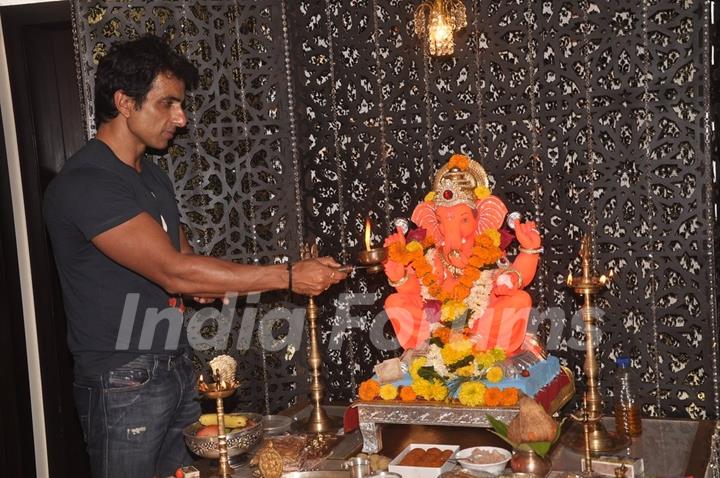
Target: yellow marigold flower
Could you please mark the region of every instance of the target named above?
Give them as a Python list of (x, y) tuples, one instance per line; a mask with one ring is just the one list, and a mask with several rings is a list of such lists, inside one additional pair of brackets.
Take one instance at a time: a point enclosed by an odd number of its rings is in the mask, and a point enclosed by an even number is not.
[(458, 398), (461, 404), (468, 406), (480, 406), (484, 405), (484, 397), (486, 388), (483, 383), (472, 381), (461, 383), (458, 392)]
[(493, 365), (496, 361), (490, 352), (481, 352), (477, 354), (476, 353), (475, 357), (478, 364), (483, 368), (487, 368)]
[(495, 247), (499, 247), (501, 243), (501, 234), (495, 229), (489, 229), (485, 231), (485, 234), (492, 239), (493, 244)]
[(463, 302), (452, 300), (444, 303), (441, 307), (441, 321), (446, 322), (451, 322), (466, 312), (467, 306)]
[(487, 198), (490, 194), (490, 189), (486, 187), (482, 186), (477, 186), (474, 190), (475, 197), (479, 199), (483, 199)]
[(475, 370), (474, 366), (472, 364), (465, 366), (458, 369), (454, 372), (459, 376), (466, 377), (471, 377), (475, 374)]
[(431, 202), (434, 200), (435, 196), (435, 192), (432, 192), (432, 191), (428, 193), (427, 194), (424, 199), (427, 202)]
[(496, 362), (499, 362), (505, 360), (506, 356), (505, 352), (503, 349), (497, 348), (493, 348), (490, 352), (491, 356), (495, 359)]
[(491, 366), (486, 373), (486, 379), (492, 383), (497, 383), (504, 378), (504, 374), (502, 368), (498, 366)]
[(418, 376), (418, 371), (420, 368), (425, 366), (427, 361), (426, 357), (420, 357), (413, 360), (410, 365), (409, 372), (413, 381), (423, 380)]
[(448, 394), (448, 390), (446, 386), (441, 382), (433, 382), (431, 385), (430, 390), (433, 400), (441, 401), (445, 399)]
[(422, 244), (421, 244), (417, 241), (411, 241), (406, 245), (405, 249), (409, 252), (416, 252), (420, 251), (420, 253), (423, 249)]
[(427, 399), (432, 399), (432, 394), (431, 390), (432, 384), (426, 380), (423, 379), (413, 380), (412, 386), (412, 390), (416, 393), (417, 396)]
[(388, 383), (390, 384), (385, 384), (380, 387), (379, 393), (380, 397), (384, 400), (392, 400), (398, 397), (398, 390), (395, 385)]
[(449, 341), (441, 350), (441, 355), (445, 364), (447, 365), (451, 365), (467, 357), (472, 355), (472, 348), (473, 344), (467, 339), (462, 338), (453, 340), (452, 336)]

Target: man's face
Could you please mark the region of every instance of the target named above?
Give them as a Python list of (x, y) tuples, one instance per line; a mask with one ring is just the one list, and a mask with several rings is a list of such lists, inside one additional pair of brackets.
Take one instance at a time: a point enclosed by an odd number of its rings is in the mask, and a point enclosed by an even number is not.
[(182, 106), (185, 94), (185, 87), (184, 82), (171, 74), (161, 73), (154, 80), (150, 90), (146, 96), (145, 100), (139, 108), (135, 105), (130, 114), (127, 121), (128, 129), (133, 133), (140, 143), (147, 147), (159, 150), (167, 148), (169, 141), (174, 137), (177, 128), (183, 128), (188, 120)]

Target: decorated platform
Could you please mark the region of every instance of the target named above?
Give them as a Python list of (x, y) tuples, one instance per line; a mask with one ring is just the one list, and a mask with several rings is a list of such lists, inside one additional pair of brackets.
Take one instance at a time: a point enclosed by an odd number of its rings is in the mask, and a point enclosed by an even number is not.
[[(510, 422), (518, 412), (518, 406), (504, 407), (487, 407), (467, 406), (456, 402), (422, 401), (407, 402), (399, 400), (359, 400), (350, 405), (357, 410), (359, 427), (363, 440), (363, 452), (376, 453), (383, 449), (381, 432), (383, 424), (398, 424), (489, 428), (488, 415), (504, 422)], [(570, 370), (563, 367), (560, 374), (534, 397), (550, 413), (554, 413), (561, 409), (575, 394), (574, 377)]]

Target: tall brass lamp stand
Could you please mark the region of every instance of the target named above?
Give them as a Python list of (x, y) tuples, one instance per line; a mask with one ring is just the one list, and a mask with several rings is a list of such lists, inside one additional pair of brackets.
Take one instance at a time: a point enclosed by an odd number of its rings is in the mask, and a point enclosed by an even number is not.
[[(579, 451), (584, 451), (587, 445), (592, 453), (615, 451), (626, 447), (629, 443), (628, 438), (609, 433), (600, 420), (602, 416), (602, 399), (599, 389), (597, 380), (599, 369), (595, 351), (595, 319), (593, 313), (593, 295), (605, 288), (610, 278), (604, 275), (598, 277), (594, 275), (591, 257), (590, 237), (586, 234), (581, 241), (580, 255), (582, 262), (582, 275), (574, 279), (570, 273), (567, 279), (567, 285), (584, 298), (582, 317), (585, 328), (585, 334), (586, 356), (584, 364), (584, 370), (586, 378), (585, 404), (586, 414), (585, 424), (575, 421), (561, 439), (566, 446)], [(587, 427), (588, 441), (586, 445), (586, 429)]]
[[(322, 357), (319, 344), (317, 322), (319, 314), (319, 309), (315, 301), (314, 297), (310, 296), (306, 308), (306, 314), (309, 321), (309, 331), (310, 349), (308, 361), (311, 375), (310, 392), (311, 401), (313, 408), (305, 425), (305, 429), (309, 432), (316, 433), (321, 433), (329, 431), (336, 425), (333, 421), (327, 414), (322, 405), (322, 401), (325, 391), (325, 387), (322, 377)], [(301, 248), (301, 259), (305, 260), (318, 257), (318, 249), (316, 244), (304, 244)]]

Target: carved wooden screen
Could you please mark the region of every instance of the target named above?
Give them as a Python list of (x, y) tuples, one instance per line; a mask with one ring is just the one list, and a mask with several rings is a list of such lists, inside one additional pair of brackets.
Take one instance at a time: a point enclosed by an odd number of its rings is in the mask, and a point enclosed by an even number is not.
[[(393, 217), (407, 217), (428, 189), (433, 172), (453, 152), (464, 152), (481, 161), (493, 177), (496, 192), (509, 206), (540, 222), (546, 251), (531, 292), (539, 309), (534, 322), (548, 346), (579, 374), (584, 354), (576, 350), (583, 333), (570, 319), (580, 306), (563, 284), (570, 263), (577, 269), (578, 240), (585, 231), (594, 235), (597, 269), (615, 271), (615, 282), (602, 297), (601, 383), (607, 390), (616, 355), (629, 353), (640, 376), (643, 410), (650, 415), (717, 417), (717, 319), (714, 254), (713, 175), (709, 144), (709, 2), (660, 0), (639, 2), (502, 1), (466, 0), (468, 27), (457, 35), (455, 55), (442, 59), (428, 57), (411, 30), (415, 2), (392, 0), (337, 1), (311, 0), (294, 2), (169, 1), (74, 3), (82, 78), (88, 100), (93, 56), (112, 41), (146, 30), (161, 33), (199, 66), (205, 81), (191, 99), (191, 126), (165, 164), (176, 183), (183, 214), (201, 251), (244, 261), (257, 256), (267, 260), (294, 254), (300, 236), (317, 236), (322, 252), (350, 260), (359, 243), (364, 215), (373, 217), (375, 244), (388, 232)], [(359, 276), (323, 295), (323, 346), (337, 349), (326, 352), (326, 371), (332, 399), (351, 400), (355, 384), (368, 376), (374, 363), (394, 352), (379, 352), (367, 338), (389, 289), (380, 276)], [(374, 304), (348, 306), (365, 290), (375, 294)], [(330, 340), (333, 328), (346, 331)]]

